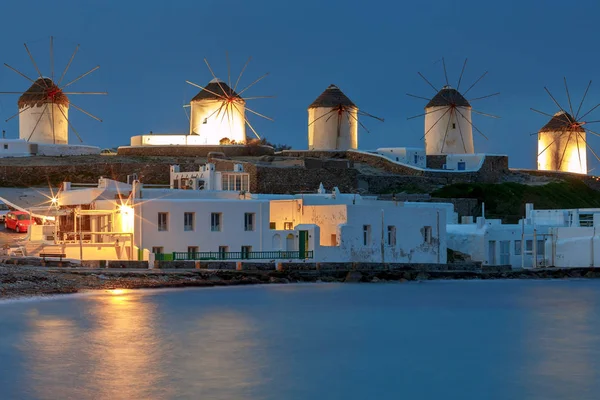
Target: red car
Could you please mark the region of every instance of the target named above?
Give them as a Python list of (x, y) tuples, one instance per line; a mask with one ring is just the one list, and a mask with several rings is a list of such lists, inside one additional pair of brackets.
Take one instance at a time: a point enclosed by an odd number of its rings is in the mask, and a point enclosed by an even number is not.
[(6, 215), (5, 222), (5, 229), (11, 229), (17, 232), (27, 232), (29, 226), (35, 224), (35, 221), (31, 218), (29, 213), (21, 211), (11, 211)]

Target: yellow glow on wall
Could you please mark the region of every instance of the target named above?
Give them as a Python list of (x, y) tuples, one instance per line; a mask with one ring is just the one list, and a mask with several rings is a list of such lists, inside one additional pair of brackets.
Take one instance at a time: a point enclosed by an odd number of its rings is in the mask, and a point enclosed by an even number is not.
[(587, 159), (585, 139), (585, 132), (540, 132), (538, 135), (538, 170), (559, 171), (587, 174)]
[(235, 101), (225, 104), (220, 100), (202, 100), (191, 102), (190, 134), (197, 134), (200, 138), (200, 144), (205, 145), (219, 145), (221, 139), (226, 138), (237, 143), (243, 144), (246, 142), (245, 119), (245, 105), (243, 101)]
[(118, 211), (120, 214), (121, 228), (122, 232), (126, 232), (133, 233), (134, 225), (134, 211), (131, 206), (123, 205), (118, 205)]

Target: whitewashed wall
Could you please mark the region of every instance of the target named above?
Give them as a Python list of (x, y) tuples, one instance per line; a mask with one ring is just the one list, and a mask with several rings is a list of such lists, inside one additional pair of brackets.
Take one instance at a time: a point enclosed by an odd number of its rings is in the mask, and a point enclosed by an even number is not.
[(425, 109), (428, 114), (425, 115), (425, 132), (427, 132), (425, 139), (426, 155), (455, 154), (469, 154), (474, 153), (474, 146), (472, 129), (471, 124), (467, 121), (471, 121), (471, 108), (457, 107), (464, 117), (456, 112), (447, 111), (450, 107), (430, 107)]
[[(353, 109), (349, 111), (344, 111), (338, 118), (338, 112), (329, 107), (317, 107), (308, 109), (308, 150), (345, 150), (358, 148), (358, 125), (357, 121), (358, 117), (358, 109)], [(338, 134), (338, 124), (339, 126), (339, 137)]]
[[(21, 113), (19, 116), (19, 138), (33, 142), (39, 143), (56, 144), (68, 144), (68, 122), (67, 122), (69, 107), (56, 104), (47, 104), (49, 105), (36, 106), (26, 109), (20, 109)], [(53, 127), (53, 120), (54, 122), (54, 130)]]

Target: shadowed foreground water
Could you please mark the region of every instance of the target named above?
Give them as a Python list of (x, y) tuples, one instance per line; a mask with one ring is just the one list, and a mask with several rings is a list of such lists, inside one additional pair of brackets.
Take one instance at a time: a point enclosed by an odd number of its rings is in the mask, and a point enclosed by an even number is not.
[(0, 399), (458, 399), (600, 399), (600, 281), (574, 281), (466, 281), (399, 284), (331, 284), (264, 286), (158, 291), (119, 291), (54, 298), (0, 303)]

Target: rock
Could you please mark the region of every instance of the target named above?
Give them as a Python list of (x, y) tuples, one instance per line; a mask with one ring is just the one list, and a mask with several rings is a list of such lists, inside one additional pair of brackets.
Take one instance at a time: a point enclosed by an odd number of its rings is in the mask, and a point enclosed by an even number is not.
[(356, 271), (350, 271), (346, 276), (344, 282), (349, 283), (356, 283), (361, 282), (362, 278), (362, 274), (360, 272)]
[(382, 281), (378, 278), (376, 277), (375, 277), (370, 281), (373, 283), (377, 283)]
[(425, 280), (429, 280), (430, 276), (428, 273), (424, 272), (419, 272), (416, 277), (415, 280), (421, 281)]

